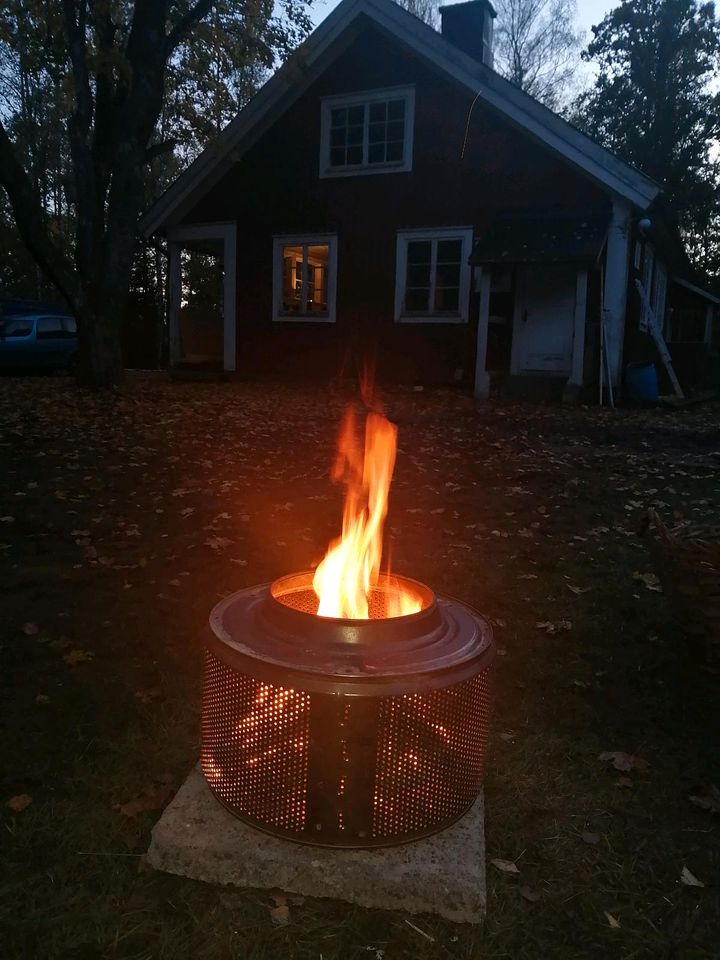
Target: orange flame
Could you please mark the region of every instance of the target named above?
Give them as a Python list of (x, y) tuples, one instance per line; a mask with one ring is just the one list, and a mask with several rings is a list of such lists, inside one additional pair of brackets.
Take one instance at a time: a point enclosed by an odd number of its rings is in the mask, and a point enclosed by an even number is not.
[[(366, 417), (364, 445), (359, 441), (354, 410), (350, 408), (345, 414), (340, 435), (337, 457), (331, 475), (334, 481), (342, 480), (347, 486), (343, 517), (342, 536), (331, 544), (326, 555), (315, 571), (313, 587), (319, 599), (318, 615), (354, 619), (369, 619), (369, 595), (378, 582), (382, 555), (383, 526), (387, 514), (389, 491), (396, 457), (397, 427), (379, 413), (372, 411)], [(421, 605), (417, 598), (390, 580), (384, 615), (389, 617), (405, 615), (418, 611)]]

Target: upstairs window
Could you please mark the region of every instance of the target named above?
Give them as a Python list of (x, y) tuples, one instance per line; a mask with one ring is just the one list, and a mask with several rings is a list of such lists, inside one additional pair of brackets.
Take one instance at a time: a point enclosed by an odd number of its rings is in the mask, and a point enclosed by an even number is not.
[(412, 164), (412, 141), (414, 114), (414, 88), (409, 87), (387, 89), (346, 96), (325, 98), (322, 102), (320, 176), (327, 177), (374, 173), (410, 171)]
[(440, 322), (461, 323), (467, 321), (470, 286), (470, 267), (468, 263), (472, 244), (472, 227), (400, 231), (397, 243), (395, 319), (402, 322)]

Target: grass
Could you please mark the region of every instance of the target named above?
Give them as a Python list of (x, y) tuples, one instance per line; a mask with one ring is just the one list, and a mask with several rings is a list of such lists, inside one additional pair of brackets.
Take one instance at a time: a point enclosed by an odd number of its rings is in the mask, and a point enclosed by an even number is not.
[[(495, 619), (500, 654), (495, 675), (495, 707), (486, 785), (488, 857), (517, 861), (517, 878), (488, 867), (488, 920), (479, 928), (311, 899), (292, 907), (289, 926), (272, 926), (268, 893), (218, 888), (149, 871), (142, 860), (158, 810), (128, 819), (118, 809), (163, 775), (178, 787), (198, 755), (200, 633), (212, 603), (232, 590), (307, 566), (318, 559), (339, 524), (340, 494), (327, 479), (343, 397), (336, 392), (262, 385), (176, 385), (138, 379), (113, 399), (83, 395), (64, 379), (0, 380), (0, 558), (3, 565), (1, 781), (0, 958), (151, 960), (430, 958), (540, 960), (720, 957), (719, 847), (717, 818), (686, 799), (700, 784), (719, 783), (718, 677), (693, 661), (663, 597), (632, 577), (652, 570), (646, 546), (633, 532), (645, 504), (706, 522), (717, 517), (720, 461), (720, 409), (714, 405), (681, 412), (610, 412), (491, 402), (476, 411), (470, 399), (450, 392), (392, 393), (386, 403), (401, 432), (389, 527), (394, 567), (466, 601)], [(618, 749), (648, 760), (648, 769), (622, 774), (597, 757)], [(706, 885), (695, 889), (678, 882), (685, 866)], [(4, 804), (22, 793), (33, 800), (17, 814)], [(549, 633), (535, 624), (564, 620), (573, 628)], [(75, 649), (93, 656), (74, 665), (63, 659)]]

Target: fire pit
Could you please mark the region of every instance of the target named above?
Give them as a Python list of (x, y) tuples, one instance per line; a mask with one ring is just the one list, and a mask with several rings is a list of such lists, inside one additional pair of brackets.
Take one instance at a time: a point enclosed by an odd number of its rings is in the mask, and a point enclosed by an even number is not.
[(397, 844), (437, 832), (463, 816), (481, 792), (489, 713), (487, 673), (495, 652), (488, 622), (463, 603), (437, 596), (420, 582), (380, 572), (382, 532), (395, 456), (396, 428), (378, 413), (371, 413), (366, 422), (364, 451), (359, 443), (352, 414), (346, 420), (334, 475), (348, 486), (342, 535), (315, 571), (286, 576), (270, 584), (242, 590), (221, 601), (212, 612), (206, 641), (202, 715), (202, 771), (214, 795), (234, 815), (263, 830), (298, 842), (337, 847), (370, 847)]

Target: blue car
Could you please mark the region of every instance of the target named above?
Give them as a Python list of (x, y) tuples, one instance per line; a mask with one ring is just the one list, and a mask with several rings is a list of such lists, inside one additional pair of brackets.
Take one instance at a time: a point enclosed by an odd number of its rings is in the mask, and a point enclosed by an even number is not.
[(10, 316), (0, 319), (0, 370), (40, 369), (53, 370), (63, 369), (71, 371), (76, 363), (78, 344), (76, 323), (74, 318), (61, 315), (30, 314)]

